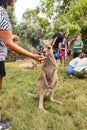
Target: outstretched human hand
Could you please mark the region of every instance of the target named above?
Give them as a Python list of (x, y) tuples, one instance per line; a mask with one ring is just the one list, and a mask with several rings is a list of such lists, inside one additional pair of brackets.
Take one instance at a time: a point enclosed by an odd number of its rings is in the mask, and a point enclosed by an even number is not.
[(16, 41), (19, 41), (20, 40), (19, 36), (15, 35), (12, 35), (12, 39)]
[(41, 55), (36, 54), (32, 54), (32, 58), (40, 62), (41, 61), (46, 59), (47, 58)]

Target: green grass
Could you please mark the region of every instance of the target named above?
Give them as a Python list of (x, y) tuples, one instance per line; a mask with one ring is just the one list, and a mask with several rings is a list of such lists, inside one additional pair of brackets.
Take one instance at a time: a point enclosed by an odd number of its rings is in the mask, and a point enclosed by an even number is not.
[(35, 93), (37, 92), (36, 82), (38, 75), (40, 71), (41, 65), (39, 65), (34, 69), (25, 69), (21, 67), (22, 64), (26, 64), (28, 63), (23, 61), (17, 62), (19, 61), (15, 62), (7, 62), (6, 65), (7, 75), (4, 79), (3, 83), (3, 87), (1, 91), (0, 92), (0, 107), (2, 108), (0, 112), (0, 117), (3, 119), (10, 120), (11, 122), (11, 126), (12, 126), (11, 130), (87, 130), (87, 76), (84, 77), (84, 79), (69, 79), (65, 72), (65, 67), (60, 67), (58, 70), (58, 74), (59, 82), (55, 92), (55, 99), (57, 99), (63, 102), (63, 105), (58, 105), (53, 103), (49, 101), (49, 97), (45, 97), (44, 104), (45, 109), (47, 109), (48, 113), (45, 113), (38, 109), (38, 99), (35, 99), (25, 94), (24, 91), (29, 91)]

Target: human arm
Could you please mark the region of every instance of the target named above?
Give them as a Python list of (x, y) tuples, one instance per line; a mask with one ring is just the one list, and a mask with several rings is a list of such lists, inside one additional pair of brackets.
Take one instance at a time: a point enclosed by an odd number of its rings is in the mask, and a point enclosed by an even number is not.
[(5, 45), (12, 50), (18, 53), (26, 56), (36, 60), (39, 61), (43, 60), (44, 59), (46, 58), (43, 56), (39, 56), (41, 55), (34, 54), (30, 52), (29, 52), (26, 50), (22, 48), (13, 42), (12, 37), (12, 32), (8, 30), (0, 30), (0, 37), (2, 38)]
[[(61, 35), (59, 35), (59, 41), (58, 39), (59, 43), (58, 46), (60, 53), (62, 49), (62, 45), (64, 41), (64, 37)], [(64, 49), (64, 48), (63, 47), (63, 49)]]
[(75, 49), (80, 48), (78, 49), (82, 49), (83, 47), (83, 46), (80, 46), (76, 47), (72, 47)]
[(54, 45), (55, 41), (56, 43), (57, 38), (56, 36), (53, 40), (53, 38), (51, 39), (49, 44), (52, 45)]
[(51, 45), (53, 45), (54, 41), (54, 39), (51, 39), (49, 43)]
[(73, 47), (73, 49), (82, 49), (83, 47), (83, 42), (81, 41), (80, 40), (79, 44), (76, 42), (74, 42)]
[(55, 33), (51, 39), (49, 44), (52, 45), (54, 45), (58, 37), (57, 38), (57, 33)]
[(59, 50), (60, 52), (62, 49), (62, 43), (60, 41), (58, 46)]

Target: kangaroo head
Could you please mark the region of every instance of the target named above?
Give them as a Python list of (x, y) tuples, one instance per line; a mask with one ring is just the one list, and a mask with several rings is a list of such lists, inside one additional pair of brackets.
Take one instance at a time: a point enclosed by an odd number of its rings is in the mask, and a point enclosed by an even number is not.
[(41, 39), (40, 38), (40, 42), (43, 46), (43, 50), (42, 54), (47, 57), (50, 56), (54, 55), (53, 54), (52, 44), (51, 46), (50, 43), (45, 41)]

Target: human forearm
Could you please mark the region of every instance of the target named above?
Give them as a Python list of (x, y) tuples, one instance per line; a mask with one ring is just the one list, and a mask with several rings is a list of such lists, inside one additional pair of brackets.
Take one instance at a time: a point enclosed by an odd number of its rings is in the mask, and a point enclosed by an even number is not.
[(60, 42), (58, 46), (60, 52), (62, 49), (62, 43)]
[(36, 60), (40, 61), (44, 59), (45, 57), (40, 56), (36, 54), (31, 53), (21, 47), (17, 45), (13, 42), (12, 37), (11, 31), (1, 31), (0, 29), (0, 36), (3, 40), (6, 46), (12, 50), (20, 54), (24, 55), (28, 57), (30, 57)]
[(74, 49), (82, 49), (84, 47), (82, 46), (78, 47), (74, 47)]
[(24, 55), (28, 57), (34, 58), (34, 54), (33, 54), (22, 48), (16, 44), (12, 42), (13, 43), (7, 44), (7, 47), (16, 52), (20, 54)]

